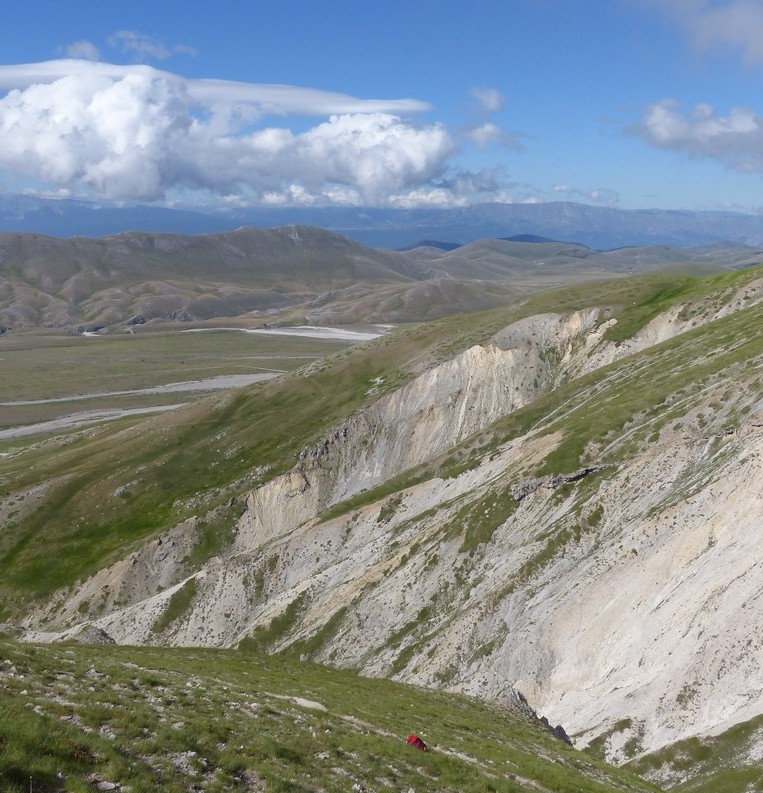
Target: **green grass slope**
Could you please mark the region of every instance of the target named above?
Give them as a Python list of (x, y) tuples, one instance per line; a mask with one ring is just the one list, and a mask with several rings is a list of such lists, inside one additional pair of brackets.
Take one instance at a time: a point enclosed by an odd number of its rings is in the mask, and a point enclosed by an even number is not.
[[(461, 696), (438, 693), (281, 658), (258, 657), (227, 651), (67, 646), (39, 647), (0, 641), (0, 788), (6, 793), (82, 793), (96, 789), (147, 791), (253, 791), (288, 793), (392, 790), (447, 793), (520, 793), (531, 790), (541, 793), (655, 793), (659, 789), (627, 771), (612, 768), (564, 744), (525, 711), (515, 705), (492, 706)], [(415, 731), (430, 746), (427, 753), (406, 746), (406, 736)]]

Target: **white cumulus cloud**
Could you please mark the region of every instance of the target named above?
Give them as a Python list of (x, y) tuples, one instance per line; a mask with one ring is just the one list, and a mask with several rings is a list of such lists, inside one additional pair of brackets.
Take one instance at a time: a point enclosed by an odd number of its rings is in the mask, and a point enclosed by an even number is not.
[(522, 145), (517, 141), (517, 135), (504, 132), (499, 126), (491, 122), (487, 122), (478, 126), (473, 127), (467, 130), (467, 137), (482, 149), (495, 144), (503, 146), (510, 149), (521, 149)]
[[(57, 189), (88, 189), (109, 198), (149, 200), (161, 198), (173, 191), (204, 191), (224, 197), (243, 192), (259, 201), (296, 203), (325, 202), (382, 204), (420, 194), (424, 203), (438, 200), (431, 183), (442, 174), (458, 146), (443, 124), (415, 125), (403, 115), (429, 106), (414, 99), (369, 100), (308, 88), (214, 80), (190, 80), (146, 66), (119, 66), (76, 59), (18, 66), (0, 66), (0, 88), (11, 89), (0, 101), (0, 167), (8, 173), (23, 174)], [(323, 120), (298, 134), (284, 124), (263, 124), (266, 115), (323, 116)]]
[(648, 106), (641, 122), (630, 129), (655, 147), (681, 151), (689, 155), (715, 158), (736, 169), (746, 171), (763, 171), (763, 119), (748, 108), (733, 107), (725, 116), (707, 103), (697, 103), (690, 113), (683, 112), (678, 102), (669, 98)]
[(297, 135), (284, 128), (268, 128), (235, 138), (230, 136), (210, 139), (202, 125), (196, 125), (187, 137), (188, 153), (183, 159), (189, 161), (194, 151), (203, 151), (205, 163), (196, 167), (192, 177), (194, 184), (220, 193), (233, 192), (242, 187), (268, 192), (271, 203), (283, 196), (298, 203), (309, 203), (321, 197), (331, 200), (338, 187), (344, 187), (342, 203), (384, 204), (391, 195), (411, 186), (427, 183), (441, 171), (449, 155), (454, 151), (452, 139), (444, 127), (437, 125), (419, 128), (392, 114), (375, 113), (371, 114), (337, 114), (320, 124)]

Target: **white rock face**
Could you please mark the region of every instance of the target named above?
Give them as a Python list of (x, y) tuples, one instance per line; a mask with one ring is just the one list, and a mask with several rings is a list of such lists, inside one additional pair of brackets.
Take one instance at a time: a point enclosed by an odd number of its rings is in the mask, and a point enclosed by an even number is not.
[[(757, 615), (761, 597), (760, 546), (763, 505), (761, 497), (763, 433), (753, 428), (740, 437), (725, 442), (736, 447), (728, 463), (718, 466), (712, 479), (686, 497), (661, 507), (661, 497), (695, 465), (702, 449), (688, 443), (677, 456), (675, 439), (651, 459), (626, 467), (602, 486), (599, 497), (605, 516), (595, 535), (595, 548), (578, 547), (546, 568), (533, 583), (534, 594), (518, 609), (506, 602), (501, 612), (512, 635), (504, 646), (501, 668), (537, 709), (584, 741), (610, 728), (618, 719), (631, 718), (646, 750), (692, 735), (716, 733), (761, 712), (763, 645)], [(627, 496), (634, 481), (654, 482), (655, 487)], [(493, 678), (486, 685), (495, 691), (500, 680)], [(462, 688), (473, 690), (469, 681)]]
[[(521, 321), (385, 396), (338, 428), (287, 472), (248, 494), (233, 550), (195, 574), (196, 595), (190, 608), (158, 637), (149, 628), (185, 579), (182, 561), (192, 543), (193, 523), (181, 526), (90, 580), (63, 604), (64, 617), (75, 618), (80, 601), (96, 599), (109, 584), (108, 614), (92, 622), (120, 643), (161, 641), (182, 645), (231, 646), (284, 613), (292, 616), (268, 647), (275, 650), (316, 635), (329, 623), (326, 641), (313, 646), (314, 659), (501, 700), (516, 686), (535, 708), (582, 743), (617, 728), (606, 743), (611, 759), (625, 761), (628, 740), (647, 752), (687, 736), (716, 733), (763, 712), (763, 635), (760, 630), (763, 505), (763, 403), (751, 392), (733, 432), (724, 433), (722, 409), (712, 407), (713, 395), (611, 469), (586, 474), (560, 490), (546, 481), (533, 483), (517, 504), (511, 493), (562, 439), (539, 429), (484, 454), (475, 467), (449, 479), (433, 478), (334, 519), (318, 522), (324, 509), (432, 458), (562, 382), (683, 332), (697, 320), (677, 310), (653, 320), (633, 339), (618, 345), (604, 340), (607, 318), (594, 309), (565, 316), (548, 314)], [(719, 310), (718, 315), (760, 297), (758, 284)], [(118, 608), (115, 591), (129, 603)], [(611, 443), (625, 443), (628, 431)]]
[(386, 395), (335, 432), (298, 467), (249, 494), (246, 515), (241, 523), (237, 543), (239, 549), (250, 548), (289, 531), (317, 515), (323, 507), (342, 500), (440, 454), (503, 415), (525, 405), (550, 388), (562, 373), (569, 371), (571, 363), (585, 361), (585, 353), (572, 354), (573, 344), (585, 351), (601, 341), (602, 331), (594, 326), (599, 312), (592, 310), (565, 316), (547, 314), (523, 320), (496, 334), (490, 345), (472, 347), (452, 360), (425, 372), (403, 388)]

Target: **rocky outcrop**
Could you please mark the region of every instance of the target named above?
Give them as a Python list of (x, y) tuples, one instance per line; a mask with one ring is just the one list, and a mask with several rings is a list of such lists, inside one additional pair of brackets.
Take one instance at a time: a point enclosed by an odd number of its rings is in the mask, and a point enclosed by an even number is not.
[(559, 487), (564, 484), (574, 483), (593, 473), (604, 470), (607, 466), (594, 465), (582, 468), (568, 474), (552, 474), (519, 482), (511, 486), (510, 491), (514, 499), (518, 502), (522, 501), (528, 496), (537, 491), (541, 487), (552, 490)]
[(68, 639), (80, 644), (97, 645), (107, 645), (116, 643), (113, 638), (100, 628), (91, 624), (85, 623), (69, 634)]

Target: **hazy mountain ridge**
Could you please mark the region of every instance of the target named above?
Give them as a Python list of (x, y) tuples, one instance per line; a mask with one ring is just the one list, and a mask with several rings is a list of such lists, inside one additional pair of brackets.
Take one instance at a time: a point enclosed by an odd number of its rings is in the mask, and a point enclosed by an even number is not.
[(316, 207), (256, 208), (228, 211), (170, 209), (150, 206), (129, 206), (64, 199), (47, 199), (24, 196), (0, 196), (0, 231), (32, 232), (60, 236), (82, 235), (99, 236), (126, 231), (171, 231), (186, 234), (212, 233), (247, 226), (277, 227), (297, 224), (331, 229), (369, 245), (391, 248), (403, 248), (427, 239), (462, 244), (486, 237), (502, 238), (521, 235), (579, 242), (599, 250), (628, 245), (664, 244), (681, 247), (727, 241), (755, 245), (763, 245), (763, 218), (757, 215), (721, 211), (629, 210), (564, 202), (532, 204), (510, 204), (488, 203), (459, 208), (387, 209), (368, 207)]
[[(307, 430), (297, 464), (253, 471), (218, 497), (234, 499), (215, 513), (230, 533), (229, 545), (208, 562), (189, 566), (200, 533), (211, 519), (197, 497), (194, 516), (153, 538), (72, 591), (61, 591), (26, 624), (55, 628), (91, 621), (121, 642), (232, 645), (242, 640), (271, 651), (289, 648), (315, 659), (495, 698), (515, 684), (538, 709), (584, 742), (597, 738), (611, 758), (621, 761), (692, 735), (713, 734), (759, 714), (761, 648), (749, 631), (758, 593), (755, 523), (758, 515), (762, 348), (758, 339), (763, 283), (757, 269), (702, 280), (688, 278), (626, 279), (588, 296), (556, 295), (557, 304), (579, 302), (573, 310), (535, 312), (551, 295), (510, 312), (455, 321), (390, 337), (303, 374), (304, 387), (324, 376), (337, 387), (352, 372), (358, 407), (317, 437)], [(248, 402), (242, 394), (225, 404), (226, 423), (206, 419), (225, 454), (238, 454), (234, 419)], [(288, 398), (297, 382), (289, 378), (256, 391), (263, 408)], [(151, 420), (154, 431), (189, 424), (191, 415)], [(160, 620), (174, 601), (192, 591), (184, 609), (170, 622)], [(99, 486), (113, 490), (121, 479), (102, 469)], [(144, 472), (129, 487), (139, 493)]]
[(133, 232), (95, 239), (76, 237), (64, 240), (36, 235), (0, 235), (0, 266), (5, 298), (0, 306), (0, 322), (7, 325), (69, 325), (79, 323), (112, 325), (138, 317), (143, 321), (154, 319), (202, 319), (295, 306), (314, 299), (327, 290), (347, 288), (357, 283), (404, 285), (428, 276), (399, 254), (369, 249), (336, 234), (315, 229), (293, 227), (273, 230), (242, 230), (211, 235), (190, 236)]

